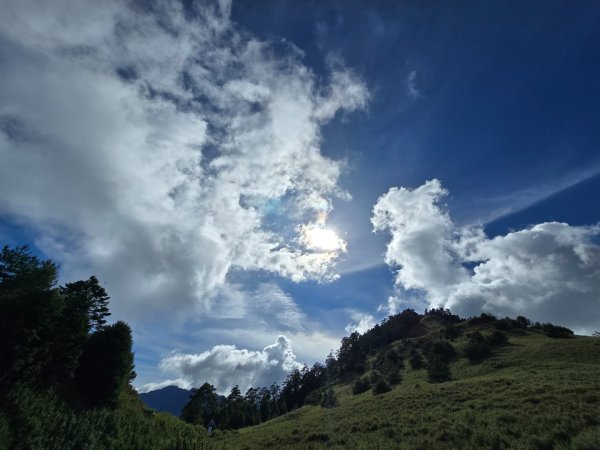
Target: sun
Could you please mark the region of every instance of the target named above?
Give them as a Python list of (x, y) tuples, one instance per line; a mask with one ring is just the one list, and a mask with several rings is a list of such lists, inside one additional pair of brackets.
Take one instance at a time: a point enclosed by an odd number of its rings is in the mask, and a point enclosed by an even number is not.
[(302, 226), (301, 235), (301, 241), (308, 249), (330, 252), (346, 251), (346, 243), (343, 239), (339, 238), (337, 234), (334, 230), (320, 227), (315, 225)]

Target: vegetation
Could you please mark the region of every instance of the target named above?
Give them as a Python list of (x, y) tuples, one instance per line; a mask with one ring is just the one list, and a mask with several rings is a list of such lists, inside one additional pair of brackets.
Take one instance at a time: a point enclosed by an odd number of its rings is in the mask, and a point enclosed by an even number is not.
[[(244, 395), (236, 385), (225, 398), (208, 382), (197, 389), (181, 412), (182, 420), (143, 408), (130, 384), (134, 376), (131, 330), (124, 322), (107, 323), (109, 297), (95, 277), (57, 287), (58, 270), (54, 262), (38, 260), (26, 247), (4, 248), (0, 259), (0, 449), (140, 449), (367, 448), (478, 449), (483, 448), (600, 449), (600, 381), (597, 376), (600, 359), (600, 339), (573, 335), (572, 330), (552, 324), (532, 323), (525, 317), (499, 319), (489, 314), (463, 319), (444, 309), (427, 310), (423, 316), (409, 309), (390, 317), (364, 334), (354, 333), (342, 339), (340, 349), (323, 363), (292, 371), (282, 385), (248, 389)], [(218, 428), (209, 438), (204, 427), (214, 420)]]
[(435, 345), (444, 339), (445, 321), (438, 316), (421, 315), (421, 324), (428, 332), (418, 337), (396, 341), (390, 344), (399, 355), (411, 361), (414, 355), (424, 354), (423, 363), (427, 365), (432, 354), (446, 354), (451, 375), (450, 381), (430, 383), (427, 371), (412, 368), (412, 364), (400, 370), (402, 381), (387, 392), (375, 396), (366, 392), (371, 388), (372, 372), (371, 365), (381, 356), (373, 354), (365, 359), (365, 373), (339, 379), (334, 386), (338, 401), (337, 407), (329, 409), (309, 405), (254, 427), (243, 428), (214, 440), (232, 449), (282, 449), (328, 448), (385, 449), (391, 448), (422, 449), (461, 449), (504, 448), (579, 450), (600, 448), (600, 380), (597, 375), (600, 364), (600, 342), (597, 338), (576, 336), (570, 339), (555, 339), (531, 325), (522, 326), (516, 323), (502, 332), (509, 341), (495, 345), (485, 358), (470, 361), (465, 352), (472, 333), (478, 332), (490, 342), (495, 342), (496, 320), (463, 320), (457, 324), (461, 335), (451, 344), (455, 352), (452, 356), (447, 344)]
[(134, 378), (131, 330), (123, 321), (108, 325), (106, 319), (109, 315), (108, 296), (95, 277), (57, 287), (58, 267), (51, 261), (43, 261), (32, 255), (26, 246), (11, 249), (5, 246), (0, 253), (0, 403), (0, 449), (190, 449), (211, 448), (205, 432), (165, 414), (157, 414), (143, 408), (129, 383)]

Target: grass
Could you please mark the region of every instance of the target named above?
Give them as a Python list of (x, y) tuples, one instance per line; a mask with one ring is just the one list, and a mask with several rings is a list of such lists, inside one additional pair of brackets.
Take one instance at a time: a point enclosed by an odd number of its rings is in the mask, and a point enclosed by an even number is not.
[[(509, 344), (496, 350), (492, 357), (479, 364), (471, 364), (464, 358), (459, 358), (451, 365), (453, 381), (437, 384), (428, 384), (425, 370), (412, 371), (408, 366), (402, 371), (402, 382), (387, 393), (376, 396), (370, 391), (352, 396), (351, 384), (335, 385), (340, 406), (330, 409), (307, 406), (260, 425), (218, 435), (210, 440), (232, 449), (296, 449), (325, 448), (382, 449), (394, 448), (419, 449), (582, 449), (600, 449), (600, 338), (578, 337), (566, 340), (552, 339), (537, 332), (512, 332)], [(458, 350), (465, 344), (464, 336), (453, 343)]]

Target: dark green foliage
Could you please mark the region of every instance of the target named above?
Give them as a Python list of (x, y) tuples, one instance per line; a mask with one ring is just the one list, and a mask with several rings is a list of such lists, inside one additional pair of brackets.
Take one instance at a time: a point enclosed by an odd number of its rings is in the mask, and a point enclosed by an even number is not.
[(321, 402), (321, 406), (325, 408), (332, 408), (336, 406), (338, 402), (337, 397), (333, 388), (333, 383), (328, 383), (325, 387), (322, 395)]
[(409, 360), (411, 367), (414, 370), (418, 370), (422, 368), (423, 368), (424, 364), (422, 355), (417, 351), (415, 349), (411, 349)]
[(483, 313), (479, 316), (470, 318), (468, 321), (471, 326), (477, 325), (488, 324), (496, 321), (497, 319), (496, 317), (491, 314), (485, 313)]
[(56, 281), (58, 274), (56, 265), (50, 261), (42, 261), (30, 254), (27, 246), (10, 249), (5, 246), (0, 254), (0, 344), (0, 392), (17, 380), (46, 384), (43, 375), (51, 365), (54, 357), (53, 345), (60, 321), (64, 303), (56, 288)]
[(491, 353), (492, 349), (491, 345), (479, 331), (476, 331), (469, 334), (467, 344), (464, 349), (465, 356), (472, 362), (476, 362), (488, 357)]
[(356, 379), (355, 383), (354, 383), (352, 391), (354, 395), (357, 395), (362, 393), (365, 392), (371, 388), (371, 384), (369, 376), (365, 375)]
[(183, 407), (181, 414), (181, 419), (192, 424), (206, 426), (212, 419), (220, 423), (220, 409), (215, 387), (208, 383), (204, 383), (190, 398), (189, 402)]
[(398, 384), (402, 381), (402, 377), (399, 369), (398, 368), (394, 368), (386, 373), (387, 380), (388, 380), (390, 384), (394, 385)]
[(447, 341), (435, 341), (428, 344), (425, 348), (425, 354), (427, 358), (427, 367), (428, 380), (433, 383), (443, 382), (449, 380), (451, 376), (449, 364), (456, 354), (454, 347)]
[(131, 328), (125, 323), (120, 321), (112, 325), (107, 326), (93, 333), (85, 344), (75, 376), (75, 383), (82, 401), (87, 405), (93, 407), (99, 407), (114, 406), (121, 391), (135, 376), (133, 361)]
[(478, 330), (469, 334), (466, 346), (464, 348), (464, 355), (472, 362), (477, 362), (489, 357), (492, 353), (494, 347), (500, 346), (506, 344), (508, 341), (508, 336), (503, 332), (495, 329), (490, 335), (484, 336)]
[(444, 336), (446, 339), (453, 340), (459, 337), (461, 333), (460, 334), (460, 330), (454, 323), (450, 323), (444, 330)]
[(444, 358), (439, 355), (433, 355), (427, 359), (427, 370), (428, 380), (433, 383), (437, 383), (447, 381), (451, 379), (451, 373), (448, 361)]
[(392, 389), (391, 388), (390, 384), (386, 378), (382, 376), (377, 379), (374, 383), (372, 387), (372, 391), (374, 395), (377, 395), (385, 393), (390, 391)]
[(424, 313), (425, 316), (436, 316), (442, 318), (445, 322), (450, 323), (459, 323), (463, 321), (459, 316), (454, 314), (448, 309), (441, 307), (438, 308), (426, 309)]
[(491, 346), (495, 347), (498, 346), (508, 343), (509, 339), (506, 333), (496, 330), (486, 337)]
[(540, 326), (542, 330), (548, 337), (557, 338), (568, 338), (573, 337), (574, 334), (573, 331), (565, 327), (551, 324), (552, 323), (545, 323)]
[(530, 327), (532, 323), (531, 320), (530, 320), (523, 316), (518, 316), (515, 320), (515, 321), (519, 328), (523, 328), (524, 329)]
[(66, 303), (76, 310), (80, 311), (85, 319), (86, 328), (88, 333), (102, 328), (106, 323), (106, 317), (110, 315), (108, 304), (110, 298), (95, 276), (91, 276), (88, 280), (69, 283), (59, 289), (64, 298)]
[(445, 340), (437, 340), (427, 344), (424, 350), (427, 358), (437, 357), (447, 362), (451, 361), (454, 356), (456, 355), (456, 351), (450, 342)]
[(341, 373), (347, 373), (355, 370), (358, 365), (363, 363), (366, 355), (365, 354), (364, 347), (361, 342), (361, 336), (358, 332), (354, 332), (349, 336), (342, 338), (341, 344), (337, 354), (337, 364)]

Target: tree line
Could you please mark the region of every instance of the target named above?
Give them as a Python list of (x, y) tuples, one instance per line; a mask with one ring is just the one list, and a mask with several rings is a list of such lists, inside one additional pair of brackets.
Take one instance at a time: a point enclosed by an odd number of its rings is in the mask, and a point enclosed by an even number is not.
[(119, 394), (135, 376), (133, 358), (131, 329), (126, 323), (119, 321), (113, 324), (107, 324), (109, 297), (95, 276), (58, 286), (58, 267), (53, 261), (40, 259), (32, 254), (27, 246), (11, 248), (4, 246), (0, 254), (0, 380), (0, 398), (6, 406), (11, 402), (10, 392), (19, 384), (33, 386), (41, 390), (51, 389), (75, 407), (88, 408), (112, 407), (116, 404)]

